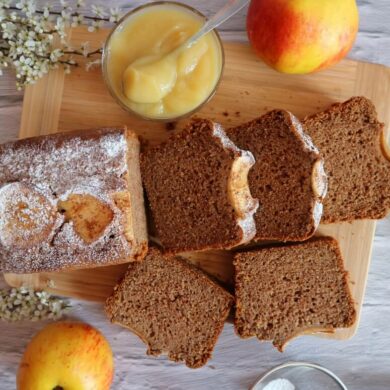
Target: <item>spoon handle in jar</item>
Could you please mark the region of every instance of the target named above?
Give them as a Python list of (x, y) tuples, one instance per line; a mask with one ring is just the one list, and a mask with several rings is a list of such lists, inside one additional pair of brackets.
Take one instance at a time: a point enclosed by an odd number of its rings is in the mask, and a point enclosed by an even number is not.
[(222, 8), (203, 25), (203, 27), (188, 40), (185, 45), (187, 48), (191, 46), (201, 37), (217, 27), (230, 18), (243, 8), (250, 0), (229, 0)]

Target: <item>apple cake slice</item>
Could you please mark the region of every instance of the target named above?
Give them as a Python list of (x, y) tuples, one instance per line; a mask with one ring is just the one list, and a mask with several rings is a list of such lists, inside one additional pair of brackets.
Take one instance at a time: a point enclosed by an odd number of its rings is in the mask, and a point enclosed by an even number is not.
[(25, 273), (100, 266), (143, 259), (147, 249), (147, 235), (139, 161), (139, 142), (135, 134), (124, 128), (72, 132), (26, 139), (0, 145), (0, 241), (0, 272)]
[(259, 200), (259, 208), (255, 215), (256, 231), (255, 240), (300, 241), (310, 238), (315, 232), (320, 222), (322, 213), (322, 202), (327, 190), (327, 178), (323, 168), (323, 161), (316, 147), (305, 133), (299, 120), (288, 111), (280, 110), (274, 110), (250, 122), (228, 130), (228, 136), (241, 148), (251, 151), (256, 159), (256, 163), (249, 173), (249, 184), (252, 195)]
[(247, 242), (255, 236), (255, 226), (253, 216), (259, 203), (251, 197), (247, 180), (248, 172), (254, 163), (253, 155), (249, 152), (237, 148), (218, 124), (206, 119), (198, 119), (180, 133), (174, 135), (166, 142), (143, 153), (141, 159), (142, 178), (145, 187), (158, 237), (167, 253), (230, 248)]
[(255, 336), (260, 340), (270, 340), (281, 352), (289, 340), (302, 334), (317, 332), (331, 332), (338, 328), (351, 327), (356, 320), (356, 314), (347, 279), (347, 274), (344, 268), (342, 256), (337, 241), (330, 237), (316, 237), (303, 243), (299, 243), (282, 246), (266, 247), (237, 253), (234, 260), (235, 274), (235, 292), (236, 300), (235, 329), (240, 337), (246, 338)]
[(211, 356), (213, 350), (233, 302), (233, 297), (201, 271), (181, 258), (164, 256), (157, 248), (150, 248), (144, 261), (130, 264), (127, 272), (122, 281), (116, 286), (112, 296), (107, 299), (105, 309), (110, 320), (117, 324), (128, 328), (141, 338), (148, 346), (148, 354), (153, 355), (167, 353), (169, 358), (174, 361), (184, 361), (189, 368), (197, 368), (203, 366)]
[(331, 223), (361, 219), (379, 219), (385, 217), (390, 211), (390, 153), (386, 141), (384, 124), (378, 121), (376, 110), (372, 102), (364, 97), (354, 97), (345, 102), (332, 105), (329, 109), (305, 118), (303, 122), (306, 131), (312, 138), (318, 147), (325, 160), (325, 168), (329, 175), (329, 191), (324, 203), (323, 223)]

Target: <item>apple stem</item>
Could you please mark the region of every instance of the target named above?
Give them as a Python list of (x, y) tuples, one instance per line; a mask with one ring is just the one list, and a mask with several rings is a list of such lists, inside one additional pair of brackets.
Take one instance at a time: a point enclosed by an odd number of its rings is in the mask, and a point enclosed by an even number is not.
[(56, 386), (56, 387), (52, 389), (54, 390), (64, 390), (64, 388), (60, 386)]

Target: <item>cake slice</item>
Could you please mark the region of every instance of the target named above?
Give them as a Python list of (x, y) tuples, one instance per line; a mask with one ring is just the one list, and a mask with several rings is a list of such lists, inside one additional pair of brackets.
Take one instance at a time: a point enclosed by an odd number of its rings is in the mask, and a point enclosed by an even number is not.
[(215, 344), (230, 310), (233, 301), (233, 297), (199, 270), (182, 259), (177, 257), (165, 257), (157, 248), (151, 248), (143, 262), (130, 264), (127, 272), (122, 281), (116, 286), (112, 296), (107, 299), (105, 309), (110, 321), (128, 328), (140, 337), (148, 346), (148, 354), (155, 355), (167, 352), (169, 359), (175, 361), (184, 361), (188, 367), (195, 368), (203, 366), (211, 356)]
[(142, 176), (158, 237), (167, 253), (213, 249), (230, 248), (249, 241), (255, 234), (253, 215), (257, 207), (257, 202), (251, 196), (247, 181), (248, 170), (255, 163), (251, 153), (237, 148), (227, 137), (220, 125), (205, 119), (199, 119), (192, 122), (188, 128), (173, 136), (166, 142), (145, 152), (141, 159)]
[(0, 145), (0, 244), (0, 272), (29, 273), (91, 267), (141, 260), (147, 252), (147, 234), (139, 160), (139, 141), (135, 134), (124, 128), (117, 128), (64, 133), (27, 139)]
[(347, 276), (337, 241), (330, 237), (316, 237), (306, 242), (282, 246), (278, 246), (237, 253), (234, 260), (235, 274), (235, 290), (236, 300), (235, 329), (239, 336), (245, 338), (254, 336), (261, 340), (271, 340), (281, 352), (289, 340), (301, 334), (319, 332), (330, 332), (337, 328), (351, 327), (357, 318), (347, 280)]
[(345, 102), (335, 104), (325, 111), (311, 116), (304, 119), (303, 123), (306, 130), (320, 150), (325, 160), (325, 169), (329, 176), (329, 191), (324, 203), (323, 223), (330, 223), (360, 219), (379, 219), (385, 217), (390, 210), (390, 153), (387, 147), (384, 129), (384, 125), (378, 121), (375, 108), (371, 101), (364, 97), (354, 97)]
[(322, 213), (322, 201), (326, 193), (327, 181), (323, 168), (323, 161), (309, 137), (303, 131), (300, 122), (289, 112), (282, 110), (273, 110), (259, 118), (235, 128), (228, 130), (228, 135), (238, 147), (251, 151), (256, 159), (256, 163), (249, 173), (249, 183), (251, 194), (259, 200), (259, 209), (255, 215), (256, 229), (255, 240), (302, 241), (312, 236), (318, 227)]

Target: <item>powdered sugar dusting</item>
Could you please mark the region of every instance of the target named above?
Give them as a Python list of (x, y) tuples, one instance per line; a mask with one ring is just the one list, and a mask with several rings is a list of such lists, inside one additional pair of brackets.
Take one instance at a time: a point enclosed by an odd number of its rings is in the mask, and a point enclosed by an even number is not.
[[(112, 198), (115, 193), (128, 190), (128, 183), (124, 175), (127, 171), (127, 144), (125, 131), (121, 129), (103, 129), (101, 130), (72, 134), (41, 137), (0, 145), (0, 216), (0, 271), (20, 273), (57, 270), (63, 268), (110, 264), (122, 261), (133, 254), (132, 244), (125, 239), (125, 217)], [(57, 209), (58, 200), (66, 200), (72, 193), (88, 194), (107, 204), (113, 211), (113, 219), (100, 238), (89, 245), (75, 232), (71, 221), (66, 222), (63, 215)], [(18, 217), (25, 218), (30, 213), (35, 218), (31, 230), (21, 229), (27, 225), (20, 225), (19, 229), (9, 230), (11, 214), (5, 211), (10, 197), (9, 186), (13, 186), (12, 197), (23, 202), (28, 206)], [(18, 237), (39, 237), (34, 240), (24, 240), (28, 245), (21, 245)]]
[(316, 194), (321, 200), (324, 199), (327, 193), (328, 188), (328, 184), (327, 175), (324, 168), (324, 162), (322, 159), (318, 160), (314, 166), (313, 170), (312, 179), (312, 185), (315, 190)]
[(219, 139), (224, 147), (231, 150), (235, 152), (242, 152), (230, 139), (227, 135), (222, 126), (218, 123), (214, 122), (213, 135)]
[(50, 239), (50, 234), (58, 217), (56, 215), (55, 208), (52, 202), (42, 194), (37, 191), (32, 190), (20, 183), (11, 183), (0, 188), (0, 244), (7, 248), (22, 248), (32, 244), (36, 244)]
[(313, 216), (315, 229), (317, 229), (320, 223), (322, 217), (323, 211), (323, 205), (321, 201), (317, 200), (313, 209)]
[(301, 138), (306, 148), (307, 149), (318, 154), (318, 158), (319, 158), (313, 167), (312, 178), (312, 188), (317, 198), (313, 210), (313, 216), (315, 229), (317, 229), (320, 223), (322, 217), (323, 211), (323, 206), (322, 202), (326, 195), (328, 186), (327, 176), (324, 169), (324, 163), (322, 159), (320, 159), (319, 150), (314, 144), (310, 136), (305, 133), (303, 127), (301, 123), (293, 114), (289, 113), (292, 122), (298, 134)]
[(126, 150), (127, 145), (126, 141), (124, 137), (119, 137), (119, 138), (115, 135), (105, 135), (107, 136), (103, 137), (100, 143), (102, 147), (105, 151), (107, 155), (108, 156), (112, 158), (116, 158), (120, 157), (124, 150)]
[[(236, 204), (235, 211), (237, 216), (237, 222), (243, 233), (243, 237), (239, 245), (249, 242), (256, 234), (256, 226), (254, 216), (259, 206), (259, 202), (251, 196), (248, 181), (248, 174), (249, 170), (255, 163), (255, 159), (252, 153), (249, 151), (239, 149), (228, 137), (220, 124), (214, 123), (213, 135), (219, 138), (224, 147), (240, 154), (236, 159), (232, 167), (231, 177), (229, 179), (229, 185), (232, 187), (234, 179), (232, 176), (239, 174), (241, 176), (239, 180), (245, 179), (246, 186), (229, 192), (233, 198), (232, 201), (233, 206)], [(239, 169), (234, 169), (236, 164)], [(239, 204), (239, 210), (236, 209)]]
[(301, 138), (306, 148), (307, 149), (314, 152), (319, 153), (318, 149), (314, 144), (310, 136), (304, 132), (304, 131), (303, 127), (301, 123), (293, 114), (289, 112), (290, 117), (293, 124), (296, 129), (298, 134)]

